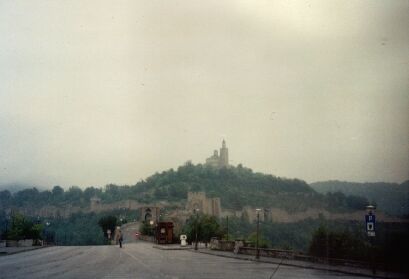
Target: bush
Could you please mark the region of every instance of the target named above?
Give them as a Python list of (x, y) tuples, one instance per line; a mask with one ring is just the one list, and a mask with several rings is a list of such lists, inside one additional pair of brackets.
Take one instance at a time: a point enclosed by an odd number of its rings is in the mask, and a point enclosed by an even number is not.
[(28, 220), (22, 215), (17, 213), (12, 216), (11, 223), (11, 227), (10, 231), (8, 231), (6, 238), (11, 240), (34, 239), (41, 239), (41, 233), (44, 227), (40, 224), (34, 224), (29, 220)]
[(321, 257), (331, 258), (346, 259), (361, 260), (365, 259), (368, 252), (369, 246), (367, 242), (361, 238), (347, 231), (339, 232), (327, 230), (324, 226), (320, 226), (314, 233), (309, 249), (309, 253), (314, 256)]

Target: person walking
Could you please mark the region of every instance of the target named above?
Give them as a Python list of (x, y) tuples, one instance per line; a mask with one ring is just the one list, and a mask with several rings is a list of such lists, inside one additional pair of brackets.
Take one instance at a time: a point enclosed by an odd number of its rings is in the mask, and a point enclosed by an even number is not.
[(118, 237), (119, 247), (122, 248), (123, 237), (122, 232), (119, 228), (118, 235)]
[(119, 226), (117, 228), (116, 226), (114, 238), (117, 245), (119, 242), (119, 247), (122, 248), (123, 236), (122, 232)]

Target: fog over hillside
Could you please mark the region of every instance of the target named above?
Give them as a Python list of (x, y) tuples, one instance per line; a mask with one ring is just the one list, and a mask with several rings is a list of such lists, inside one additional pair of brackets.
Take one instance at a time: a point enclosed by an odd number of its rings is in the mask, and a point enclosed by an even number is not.
[(408, 179), (409, 159), (408, 105), (409, 5), (406, 0), (386, 1), (361, 0), (355, 1), (318, 0), (304, 1), (223, 1), (219, 0), (199, 1), (134, 1), (126, 0), (115, 3), (103, 1), (92, 1), (34, 1), (0, 1), (0, 183), (20, 182), (48, 187), (78, 185), (82, 187), (112, 183), (133, 184), (157, 171), (175, 168), (188, 160), (201, 164), (225, 138), (233, 166), (242, 163), (256, 171), (287, 177), (298, 177), (309, 182), (333, 179), (363, 182), (387, 181), (398, 182)]

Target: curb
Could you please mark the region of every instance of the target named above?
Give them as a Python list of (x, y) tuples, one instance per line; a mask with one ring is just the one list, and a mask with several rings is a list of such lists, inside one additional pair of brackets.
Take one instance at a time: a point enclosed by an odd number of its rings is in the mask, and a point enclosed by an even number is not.
[(258, 259), (258, 260), (253, 257), (237, 257), (233, 255), (227, 255), (217, 254), (205, 251), (196, 251), (192, 250), (192, 252), (201, 253), (216, 256), (227, 258), (231, 258), (236, 259), (257, 262), (273, 264), (278, 264), (282, 265), (302, 268), (319, 270), (335, 272), (351, 275), (374, 278), (387, 279), (398, 279), (405, 278), (403, 274), (402, 275), (398, 277), (394, 277), (393, 275), (387, 276), (378, 275), (374, 275), (366, 273), (362, 273), (343, 270), (338, 269), (336, 268), (332, 268), (329, 266), (327, 267), (307, 266), (291, 263), (280, 262), (279, 260), (275, 261), (267, 261), (262, 259)]
[(0, 251), (0, 256), (5, 256), (21, 253), (26, 252), (33, 251), (46, 248), (50, 247), (54, 247), (52, 246), (38, 246), (38, 247), (31, 249), (19, 250), (11, 252), (4, 251)]
[(190, 250), (193, 248), (191, 247), (187, 247), (189, 246), (183, 247), (177, 247), (179, 246), (169, 247), (157, 245), (153, 245), (152, 247), (157, 249), (164, 250)]

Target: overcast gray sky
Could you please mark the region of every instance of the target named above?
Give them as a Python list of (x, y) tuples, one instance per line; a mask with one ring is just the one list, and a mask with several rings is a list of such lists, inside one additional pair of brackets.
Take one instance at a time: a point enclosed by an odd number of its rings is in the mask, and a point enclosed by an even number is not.
[(132, 184), (158, 171), (175, 168), (188, 160), (201, 164), (226, 138), (232, 164), (242, 163), (255, 170), (280, 176), (301, 178), (309, 182), (331, 179), (355, 181), (380, 181), (401, 182), (409, 177), (409, 1), (360, 0), (354, 1), (262, 1), (21, 1), (0, 0), (0, 183), (25, 182), (49, 187), (56, 185), (102, 186), (108, 183)]

